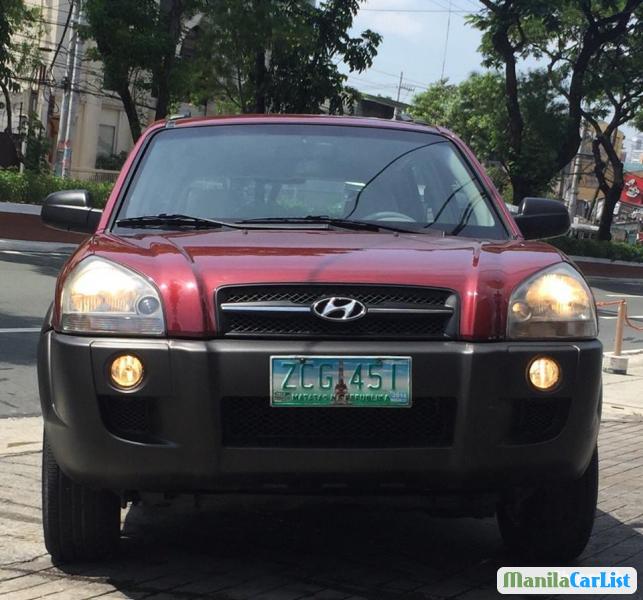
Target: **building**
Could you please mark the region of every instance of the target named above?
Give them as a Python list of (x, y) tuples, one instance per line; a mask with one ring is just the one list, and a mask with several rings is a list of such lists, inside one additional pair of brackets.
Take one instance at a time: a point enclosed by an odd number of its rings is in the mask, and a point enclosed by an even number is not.
[[(600, 215), (603, 197), (599, 187), (598, 180), (594, 172), (595, 163), (592, 148), (592, 143), (594, 139), (593, 130), (588, 124), (583, 124), (581, 131), (581, 143), (577, 155), (563, 172), (559, 188), (559, 193), (568, 206), (572, 217), (577, 217), (576, 221), (597, 221)], [(618, 129), (614, 135), (614, 145), (617, 153), (624, 159), (624, 145), (625, 135)], [(606, 176), (609, 181), (611, 175), (611, 169), (608, 165)]]
[[(30, 31), (16, 35), (17, 40), (36, 41), (39, 63), (33, 72), (23, 74), (21, 92), (11, 95), (12, 127), (14, 138), (24, 137), (30, 114), (41, 123), (50, 146), (49, 161), (53, 168), (65, 158), (66, 172), (72, 178), (101, 181), (115, 180), (119, 155), (129, 152), (133, 144), (127, 117), (119, 97), (105, 88), (101, 64), (90, 60), (87, 52), (92, 43), (76, 39), (74, 24), (83, 17), (78, 9), (81, 0), (25, 0), (26, 5), (40, 10), (39, 24)], [(355, 114), (391, 119), (402, 113), (409, 105), (386, 98), (363, 94), (354, 107)], [(180, 106), (179, 112), (198, 114), (215, 112), (214, 104), (203, 107)], [(0, 132), (7, 128), (9, 112), (4, 105), (4, 99), (0, 97)], [(153, 118), (153, 109), (139, 106), (139, 110), (149, 123)], [(197, 15), (185, 24), (189, 30), (197, 26), (201, 17)], [(154, 98), (141, 98), (141, 105), (154, 106)], [(73, 94), (68, 94), (71, 78), (75, 82)], [(66, 113), (71, 115), (69, 128), (64, 123)], [(69, 130), (69, 145), (61, 143)], [(71, 107), (67, 112), (67, 99), (72, 96)], [(71, 76), (75, 63), (76, 77)], [(314, 7), (315, 0), (309, 0)]]
[(355, 116), (374, 117), (388, 119), (393, 119), (398, 114), (404, 113), (409, 108), (408, 104), (396, 101), (390, 98), (362, 93), (354, 108), (354, 112)]
[[(51, 147), (49, 161), (53, 165), (56, 160), (61, 115), (65, 92), (68, 82), (67, 74), (73, 64), (75, 3), (70, 0), (25, 0), (26, 5), (38, 8), (40, 12), (40, 21), (33, 31), (18, 35), (17, 40), (36, 37), (40, 64), (32, 73), (24, 74), (22, 91), (11, 96), (13, 132), (24, 131), (29, 114), (36, 116), (43, 126)], [(103, 88), (103, 78), (100, 64), (87, 60), (87, 44), (78, 41), (77, 79), (77, 92), (73, 94), (71, 110), (71, 153), (69, 165), (69, 176), (77, 179), (115, 180), (116, 171), (97, 168), (108, 158), (116, 156), (131, 149), (133, 143), (126, 115), (119, 97)], [(0, 131), (7, 129), (7, 108), (0, 110)]]
[(637, 163), (643, 165), (643, 133), (640, 132), (633, 136), (631, 140), (627, 157), (629, 163)]

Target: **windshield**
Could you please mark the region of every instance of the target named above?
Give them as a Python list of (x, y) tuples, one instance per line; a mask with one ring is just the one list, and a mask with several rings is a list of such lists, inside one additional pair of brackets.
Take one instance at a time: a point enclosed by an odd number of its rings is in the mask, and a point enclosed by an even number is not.
[(317, 220), (342, 219), (401, 227), (405, 230), (422, 232), (437, 229), (449, 234), (504, 240), (507, 234), (482, 187), (451, 142), (436, 134), (351, 126), (282, 124), (253, 124), (167, 129), (154, 136), (140, 164), (118, 217), (119, 221), (162, 214), (183, 215), (232, 223), (264, 220), (274, 223), (284, 220), (308, 219), (300, 227)]

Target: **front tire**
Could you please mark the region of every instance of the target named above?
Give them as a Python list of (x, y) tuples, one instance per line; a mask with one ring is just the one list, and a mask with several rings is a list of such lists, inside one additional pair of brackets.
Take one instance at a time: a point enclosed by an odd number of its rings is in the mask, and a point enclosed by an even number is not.
[(554, 564), (570, 562), (582, 553), (591, 535), (597, 503), (598, 485), (598, 451), (595, 450), (589, 465), (580, 479), (539, 488), (521, 496), (515, 494), (500, 501), (497, 512), (497, 518), (501, 534), (508, 549), (522, 558), (538, 562), (548, 562)]
[(65, 475), (57, 464), (45, 434), (43, 442), (42, 477), (42, 514), (45, 546), (55, 562), (94, 561), (105, 558), (115, 553), (118, 547), (120, 532), (120, 501), (118, 496), (111, 492), (92, 489), (74, 482)]

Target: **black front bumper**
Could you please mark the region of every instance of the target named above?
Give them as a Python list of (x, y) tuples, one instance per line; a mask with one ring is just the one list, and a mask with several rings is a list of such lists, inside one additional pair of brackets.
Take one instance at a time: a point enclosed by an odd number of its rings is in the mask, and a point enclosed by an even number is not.
[[(119, 490), (154, 491), (214, 491), (325, 490), (498, 491), (512, 486), (580, 476), (589, 462), (597, 439), (600, 417), (602, 347), (599, 341), (542, 343), (376, 342), (210, 340), (206, 341), (99, 338), (64, 335), (49, 331), (43, 333), (39, 354), (40, 393), (46, 432), (57, 461), (70, 478), (91, 486)], [(412, 444), (326, 447), (301, 447), (301, 440), (291, 447), (282, 439), (276, 444), (264, 443), (268, 436), (243, 439), (227, 434), (225, 403), (267, 402), (270, 355), (411, 355), (413, 401), (446, 401), (453, 408), (432, 413), (446, 422), (421, 448)], [(139, 356), (147, 369), (144, 386), (126, 395), (115, 390), (108, 382), (107, 365), (111, 357), (124, 350)], [(563, 379), (559, 388), (551, 393), (536, 393), (525, 380), (529, 360), (539, 355), (553, 356), (562, 367)], [(144, 412), (121, 414), (115, 422), (109, 411), (138, 402)], [(360, 408), (328, 408), (329, 411), (351, 411), (351, 417), (360, 423)], [(256, 429), (264, 425), (254, 414)], [(411, 409), (366, 409), (384, 411), (402, 411)], [(237, 411), (236, 420), (243, 422), (243, 412)]]

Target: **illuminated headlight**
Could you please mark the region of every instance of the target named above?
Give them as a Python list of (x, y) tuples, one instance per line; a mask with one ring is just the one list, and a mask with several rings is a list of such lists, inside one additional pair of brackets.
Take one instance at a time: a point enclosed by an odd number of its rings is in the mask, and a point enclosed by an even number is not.
[(166, 331), (160, 298), (154, 286), (140, 275), (124, 267), (98, 257), (91, 257), (79, 263), (67, 278), (62, 289), (61, 306), (61, 327), (64, 332), (87, 333), (109, 333), (131, 335), (161, 335)]
[(593, 338), (597, 336), (597, 320), (594, 301), (590, 289), (580, 275), (569, 264), (560, 264), (540, 272), (525, 281), (517, 287), (510, 298), (507, 322), (507, 338), (549, 339), (556, 338)]

